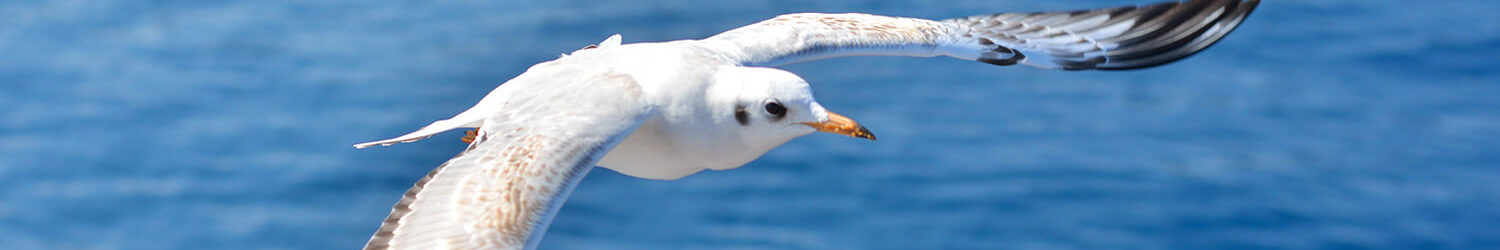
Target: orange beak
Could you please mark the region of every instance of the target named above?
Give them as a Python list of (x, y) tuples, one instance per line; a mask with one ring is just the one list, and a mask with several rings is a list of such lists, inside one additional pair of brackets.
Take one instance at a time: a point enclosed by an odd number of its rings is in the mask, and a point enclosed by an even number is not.
[(813, 128), (820, 132), (824, 132), (871, 140), (876, 140), (875, 136), (866, 128), (851, 119), (832, 112), (828, 112), (828, 121), (824, 122), (810, 123), (802, 123)]

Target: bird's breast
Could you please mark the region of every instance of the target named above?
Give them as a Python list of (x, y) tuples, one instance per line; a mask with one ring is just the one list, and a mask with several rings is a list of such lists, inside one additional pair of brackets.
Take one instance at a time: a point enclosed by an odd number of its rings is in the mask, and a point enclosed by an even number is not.
[(690, 128), (674, 128), (667, 119), (657, 117), (649, 120), (618, 144), (599, 161), (597, 165), (634, 177), (661, 180), (674, 180), (696, 173), (705, 169), (728, 169), (740, 166), (754, 158), (741, 160), (742, 156), (734, 155), (739, 151), (719, 145), (727, 139), (719, 138), (710, 131), (695, 130)]

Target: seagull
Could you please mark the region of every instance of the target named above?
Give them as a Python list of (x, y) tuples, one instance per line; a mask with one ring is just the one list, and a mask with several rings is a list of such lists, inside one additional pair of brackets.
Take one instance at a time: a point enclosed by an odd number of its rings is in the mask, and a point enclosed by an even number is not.
[(1003, 66), (1020, 65), (1063, 70), (1124, 70), (1151, 67), (1176, 61), (1205, 49), (1229, 33), (1257, 6), (1259, 0), (1194, 0), (1075, 11), (989, 14), (936, 21), (855, 13), (837, 14), (811, 13), (787, 14), (702, 39), (622, 44), (619, 34), (551, 61), (539, 63), (495, 88), (470, 109), (395, 138), (353, 145), (358, 148), (414, 141), (457, 128), (478, 128), (463, 140), (470, 144), (464, 151), (431, 171), (404, 194), (366, 245), (364, 249), (535, 249), (553, 218), (583, 176), (597, 166), (642, 179), (674, 180), (706, 169), (726, 170), (740, 167), (789, 140), (818, 132), (875, 140), (875, 136), (863, 126), (818, 104), (805, 80), (773, 66), (836, 57), (869, 55), (930, 57), (945, 56)]

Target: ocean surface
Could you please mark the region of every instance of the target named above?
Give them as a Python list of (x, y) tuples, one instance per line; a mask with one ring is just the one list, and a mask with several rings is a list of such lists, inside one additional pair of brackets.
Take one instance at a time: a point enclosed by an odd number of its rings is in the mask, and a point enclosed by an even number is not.
[[(1264, 2), (1237, 31), (1203, 53), (1164, 67), (1124, 72), (1068, 72), (989, 65), (945, 58), (857, 57), (810, 62), (785, 67), (809, 80), (823, 105), (862, 122), (881, 138), (873, 142), (821, 134), (798, 139), (737, 170), (702, 173), (675, 181), (640, 180), (599, 168), (589, 174), (562, 210), (542, 243), (542, 249), (1500, 249), (1500, 66), (1500, 1), (1305, 0)], [(881, 1), (464, 1), (246, 0), (242, 1), (0, 0), (0, 246), (6, 249), (353, 249), (362, 245), (405, 190), (422, 175), (462, 149), (459, 131), (400, 146), (354, 150), (350, 144), (398, 135), (464, 110), (500, 83), (530, 66), (619, 33), (627, 43), (700, 38), (787, 12), (858, 12), (941, 19), (998, 12), (1081, 9), (1152, 1), (1067, 0)]]

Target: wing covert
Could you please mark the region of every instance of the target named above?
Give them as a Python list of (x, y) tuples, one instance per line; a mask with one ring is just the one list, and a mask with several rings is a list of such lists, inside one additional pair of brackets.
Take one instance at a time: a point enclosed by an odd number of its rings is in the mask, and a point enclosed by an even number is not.
[(364, 249), (426, 249), (533, 248), (572, 189), (603, 155), (635, 129), (652, 111), (642, 100), (640, 88), (630, 76), (610, 73), (595, 67), (550, 66), (535, 68), (525, 74), (541, 74), (536, 79), (550, 79), (538, 82), (512, 82), (502, 86), (521, 94), (508, 96), (496, 113), (486, 118), (475, 141), (462, 153), (433, 170), (414, 185), (392, 209), (391, 213), (366, 245)]

